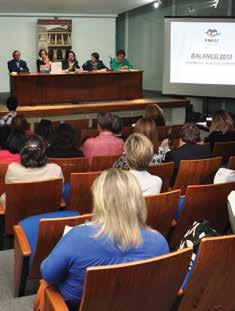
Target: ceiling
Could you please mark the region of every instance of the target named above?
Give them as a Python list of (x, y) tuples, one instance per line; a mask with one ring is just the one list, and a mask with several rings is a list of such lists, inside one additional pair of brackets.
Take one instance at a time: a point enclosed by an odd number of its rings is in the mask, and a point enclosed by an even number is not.
[(0, 0), (1, 13), (41, 13), (69, 14), (118, 14), (143, 5), (153, 2), (153, 0)]

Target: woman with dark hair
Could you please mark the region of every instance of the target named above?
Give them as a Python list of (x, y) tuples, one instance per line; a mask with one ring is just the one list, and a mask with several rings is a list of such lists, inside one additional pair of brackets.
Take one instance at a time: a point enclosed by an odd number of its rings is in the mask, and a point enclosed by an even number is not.
[(205, 138), (205, 142), (208, 142), (212, 144), (218, 142), (220, 142), (235, 141), (235, 136), (234, 125), (233, 120), (229, 113), (224, 111), (225, 110), (220, 110), (215, 112), (213, 116), (212, 121), (210, 128), (210, 132), (209, 136)]
[(24, 132), (22, 131), (16, 130), (12, 130), (9, 135), (6, 141), (6, 146), (5, 150), (0, 150), (0, 162), (3, 163), (10, 163), (15, 162), (19, 163), (20, 161), (20, 152), (21, 150), (24, 146), (26, 138)]
[(34, 134), (33, 133), (29, 128), (29, 124), (28, 124), (26, 119), (22, 115), (18, 114), (12, 119), (12, 123), (11, 126), (13, 130), (19, 130), (24, 132), (26, 136), (30, 136)]
[[(8, 168), (5, 178), (5, 183), (24, 182), (42, 181), (45, 180), (59, 178), (63, 178), (63, 174), (61, 168), (57, 164), (51, 163), (47, 163), (46, 149), (43, 141), (40, 136), (35, 135), (28, 138), (20, 152), (20, 163), (11, 163)], [(5, 195), (2, 195), (1, 198), (2, 203), (5, 204)]]
[(102, 60), (100, 60), (100, 57), (98, 53), (96, 52), (95, 52), (91, 54), (91, 60), (89, 60), (85, 63), (84, 63), (82, 67), (85, 71), (102, 70), (108, 70), (108, 69), (104, 64)]
[(63, 70), (67, 72), (72, 72), (76, 71), (81, 68), (80, 67), (76, 58), (76, 54), (72, 51), (70, 50), (66, 53), (66, 57), (62, 62), (62, 70)]
[(51, 145), (47, 150), (47, 156), (53, 158), (65, 158), (82, 157), (84, 156), (81, 150), (80, 150), (76, 147), (75, 138), (75, 133), (74, 129), (68, 124), (64, 123), (60, 124), (55, 133), (55, 137), (54, 140)]
[(52, 121), (44, 119), (42, 119), (35, 130), (35, 134), (40, 136), (43, 140), (46, 146), (47, 149), (51, 144), (53, 140), (54, 136), (54, 129)]
[(50, 72), (51, 68), (51, 62), (48, 57), (48, 53), (46, 49), (40, 49), (39, 54), (39, 58), (37, 60), (37, 68), (38, 72), (48, 72), (46, 73)]

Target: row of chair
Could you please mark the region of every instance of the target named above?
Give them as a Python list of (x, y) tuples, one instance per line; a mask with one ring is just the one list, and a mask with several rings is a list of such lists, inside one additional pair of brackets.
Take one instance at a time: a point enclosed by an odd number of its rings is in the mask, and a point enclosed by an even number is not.
[[(196, 221), (208, 220), (212, 227), (216, 229), (221, 234), (226, 234), (229, 224), (229, 220), (227, 208), (227, 197), (229, 193), (235, 189), (235, 182), (225, 183), (224, 184), (191, 186), (187, 188), (184, 207), (182, 213), (174, 227), (172, 227), (172, 222), (178, 206), (181, 192), (177, 190), (153, 196), (146, 197), (147, 215), (147, 224), (160, 232), (168, 239), (171, 249), (176, 250), (179, 246), (180, 242), (184, 235), (191, 226)], [(15, 271), (17, 271), (15, 278), (15, 289), (16, 295), (24, 295), (25, 282), (27, 278), (40, 278), (40, 265), (42, 260), (47, 257), (62, 235), (65, 226), (75, 226), (86, 220), (91, 219), (92, 206), (90, 201), (89, 209), (86, 203), (83, 207), (80, 198), (76, 195), (77, 204), (73, 207), (80, 212), (82, 216), (51, 219), (40, 219), (38, 237), (32, 261), (32, 267), (29, 271), (29, 259), (32, 255), (32, 251), (30, 247), (26, 234), (20, 225), (16, 225), (20, 219), (16, 219), (10, 226), (14, 225), (15, 241)], [(25, 196), (25, 202), (19, 202), (15, 209), (10, 209), (13, 215), (16, 208), (22, 211), (22, 217), (27, 217), (45, 212), (42, 208), (46, 206), (46, 200), (44, 201), (44, 193), (41, 193), (41, 205), (33, 202), (29, 205), (27, 193)], [(72, 178), (76, 179), (79, 183), (79, 174), (72, 174)], [(51, 205), (47, 207), (47, 212), (56, 211), (51, 209)], [(75, 183), (72, 183), (74, 189), (74, 193), (78, 193), (75, 187)], [(38, 183), (38, 190), (40, 194), (41, 183)], [(15, 190), (23, 190), (23, 187), (20, 188), (16, 186)], [(86, 188), (88, 194), (91, 190)], [(23, 209), (18, 207), (23, 205)], [(8, 212), (6, 209), (6, 217)], [(41, 182), (46, 184), (48, 182)], [(72, 206), (68, 205), (71, 209)], [(13, 228), (9, 226), (9, 229)]]
[[(155, 310), (164, 311), (174, 310), (183, 311), (195, 310), (199, 311), (212, 310), (235, 310), (235, 301), (234, 297), (235, 285), (234, 279), (235, 277), (234, 260), (235, 256), (235, 235), (231, 236), (210, 238), (203, 239), (200, 246), (196, 263), (194, 270), (187, 286), (182, 296), (178, 300), (178, 304), (175, 303), (178, 291), (188, 268), (190, 259), (192, 252), (190, 248), (163, 256), (138, 262), (105, 267), (92, 267), (87, 269), (82, 300), (79, 311), (112, 311), (116, 310), (129, 311)], [(50, 311), (69, 311), (61, 296), (55, 288), (49, 286), (45, 292), (45, 310)]]

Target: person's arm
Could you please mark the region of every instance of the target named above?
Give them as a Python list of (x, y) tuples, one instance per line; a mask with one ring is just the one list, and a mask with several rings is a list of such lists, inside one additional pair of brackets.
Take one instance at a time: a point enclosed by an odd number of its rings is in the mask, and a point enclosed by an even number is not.
[(74, 70), (79, 69), (80, 69), (80, 67), (78, 62), (77, 60), (74, 64)]
[(12, 67), (12, 62), (10, 61), (8, 61), (8, 70), (10, 73), (14, 71)]
[(108, 69), (104, 64), (103, 61), (100, 61), (100, 69), (99, 67), (100, 70), (105, 69), (109, 70)]
[(116, 71), (118, 71), (120, 69), (119, 66), (118, 61), (117, 63), (116, 59), (113, 59), (112, 62), (111, 70)]
[(132, 64), (130, 63), (128, 59), (126, 59), (125, 65), (128, 66), (128, 69), (133, 69), (134, 68)]
[(83, 67), (82, 65), (83, 70), (88, 71), (92, 70), (91, 69), (88, 61), (87, 62), (83, 64)]
[(72, 252), (74, 240), (72, 231), (68, 233), (63, 237), (61, 239), (54, 248), (48, 257), (42, 262), (41, 267), (41, 274), (44, 279), (50, 284), (56, 285), (60, 283), (61, 281), (65, 280), (68, 273), (72, 257)]
[(41, 60), (37, 59), (37, 71), (40, 72), (40, 61)]

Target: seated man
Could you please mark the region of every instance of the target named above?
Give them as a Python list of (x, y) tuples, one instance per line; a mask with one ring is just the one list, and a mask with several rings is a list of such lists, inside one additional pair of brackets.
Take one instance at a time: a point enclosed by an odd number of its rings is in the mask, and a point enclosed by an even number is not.
[(27, 67), (27, 63), (23, 60), (21, 60), (21, 53), (17, 50), (15, 50), (12, 55), (13, 57), (13, 59), (9, 61), (8, 62), (8, 69), (10, 73), (13, 72), (18, 72), (16, 73), (25, 72), (29, 72), (29, 68)]
[(126, 54), (124, 50), (119, 50), (116, 55), (117, 57), (112, 59), (111, 70), (116, 71), (120, 70), (124, 70), (133, 69), (133, 66), (126, 57)]
[(123, 140), (117, 137), (112, 133), (113, 117), (109, 112), (105, 112), (107, 113), (99, 113), (98, 116), (97, 121), (98, 125), (98, 129), (100, 133), (99, 136), (98, 136), (94, 138), (90, 138), (86, 140), (83, 146), (83, 151), (85, 156), (90, 158), (90, 164), (93, 156), (104, 156), (121, 155), (123, 151), (123, 147), (124, 143)]
[(91, 54), (91, 60), (89, 60), (85, 63), (84, 63), (82, 67), (85, 71), (102, 70), (108, 70), (108, 69), (104, 64), (102, 60), (100, 60), (100, 57), (98, 53), (96, 52), (95, 52)]
[(13, 97), (9, 97), (7, 100), (6, 105), (9, 112), (0, 119), (0, 126), (10, 126), (12, 122), (13, 119), (17, 114), (16, 110), (18, 106), (17, 98)]
[(178, 149), (170, 151), (166, 153), (165, 161), (167, 162), (171, 162), (171, 161), (175, 162), (175, 169), (172, 182), (174, 183), (180, 163), (181, 160), (193, 160), (210, 158), (211, 156), (210, 145), (208, 144), (203, 144), (201, 143), (200, 132), (196, 124), (190, 123), (192, 124), (186, 124), (182, 127), (180, 137), (180, 146)]

